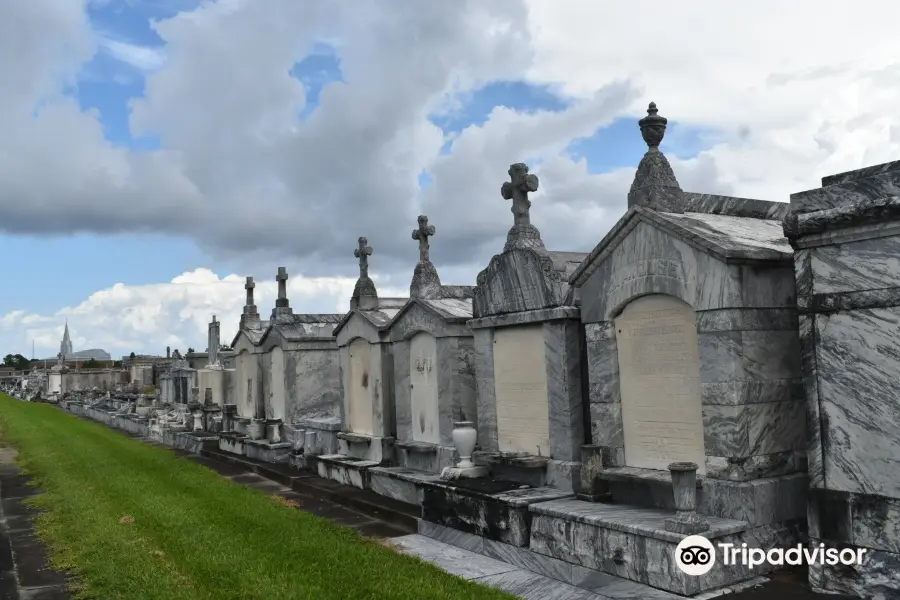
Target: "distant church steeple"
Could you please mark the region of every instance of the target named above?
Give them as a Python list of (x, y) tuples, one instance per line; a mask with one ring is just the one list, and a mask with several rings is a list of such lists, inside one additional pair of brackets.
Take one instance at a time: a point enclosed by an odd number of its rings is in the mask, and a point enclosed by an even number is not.
[(60, 352), (62, 355), (64, 361), (66, 357), (72, 356), (74, 354), (69, 332), (68, 325), (66, 320), (65, 328), (63, 337), (60, 348)]

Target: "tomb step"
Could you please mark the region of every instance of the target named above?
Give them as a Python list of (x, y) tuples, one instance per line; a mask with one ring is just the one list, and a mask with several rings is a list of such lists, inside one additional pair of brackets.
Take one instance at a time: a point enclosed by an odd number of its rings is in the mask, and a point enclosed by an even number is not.
[[(671, 473), (667, 471), (629, 467), (606, 468), (599, 474), (599, 478), (605, 481), (612, 496), (612, 504), (633, 506), (645, 508), (675, 510)], [(697, 497), (699, 506), (704, 506), (703, 486), (704, 478), (700, 475), (697, 480)]]
[(370, 490), (364, 490), (319, 477), (311, 477), (296, 481), (292, 487), (296, 492), (328, 498), (333, 501), (363, 513), (413, 532), (418, 531), (418, 520), (421, 515), (421, 507), (378, 494)]
[[(711, 572), (699, 577), (686, 576), (675, 564), (676, 547), (686, 536), (666, 530), (665, 521), (675, 515), (673, 511), (563, 499), (533, 504), (529, 508), (532, 517), (529, 548), (532, 552), (684, 596), (691, 596), (748, 581), (771, 572), (772, 566), (764, 565), (751, 569), (743, 565), (724, 565), (718, 558)], [(705, 515), (710, 528), (700, 534), (715, 544), (731, 544), (738, 548), (745, 543), (750, 547), (773, 548), (795, 546), (802, 538), (798, 524), (771, 525), (755, 527), (745, 522)]]
[(201, 452), (201, 456), (221, 463), (237, 465), (257, 474), (287, 486), (298, 493), (328, 500), (372, 517), (389, 523), (410, 532), (417, 532), (417, 521), (420, 514), (420, 507), (391, 499), (367, 490), (363, 490), (319, 477), (315, 472), (308, 470), (300, 470), (282, 463), (267, 463), (217, 450)]

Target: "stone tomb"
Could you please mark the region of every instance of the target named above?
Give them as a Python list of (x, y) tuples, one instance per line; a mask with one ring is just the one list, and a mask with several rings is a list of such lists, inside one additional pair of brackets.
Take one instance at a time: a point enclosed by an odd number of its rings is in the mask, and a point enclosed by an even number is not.
[[(569, 280), (580, 288), (581, 318), (585, 326), (593, 445), (585, 447), (585, 455), (599, 454), (600, 462), (585, 470), (583, 491), (587, 497), (599, 490), (611, 504), (574, 500), (536, 505), (531, 550), (678, 593), (693, 594), (751, 576), (739, 570), (716, 570), (702, 577), (686, 577), (676, 569), (670, 557), (685, 531), (679, 524), (670, 466), (694, 463), (698, 478), (692, 527), (702, 522), (705, 536), (718, 542), (735, 537), (758, 547), (769, 548), (799, 542), (806, 485), (804, 408), (800, 391), (799, 348), (791, 250), (780, 230), (785, 204), (683, 193), (659, 147), (665, 122), (652, 105), (640, 127), (650, 148), (639, 166), (626, 213)], [(624, 563), (614, 564), (598, 554), (595, 544), (614, 537), (624, 549)], [(593, 540), (588, 544), (545, 537), (566, 523), (575, 523), (573, 537)], [(630, 554), (643, 545), (648, 555)]]
[(223, 409), (223, 431), (220, 435), (220, 450), (243, 455), (243, 442), (247, 439), (263, 439), (265, 435), (265, 410), (262, 393), (262, 349), (259, 343), (269, 326), (269, 322), (261, 320), (254, 299), (255, 282), (252, 277), (246, 277), (246, 301), (240, 320), (240, 326), (231, 345), (234, 354), (235, 366), (233, 378), (234, 404), (226, 403)]
[(436, 269), (430, 259), (428, 238), (436, 232), (425, 216), (419, 216), (419, 225), (411, 237), (419, 242), (420, 259), (415, 269), (410, 287), (410, 299), (389, 324), (388, 332), (393, 348), (396, 437), (394, 444), (395, 467), (369, 468), (369, 484), (374, 491), (410, 503), (419, 503), (421, 494), (417, 484), (424, 480), (432, 480), (446, 467), (454, 466), (453, 430), (456, 422), (477, 421), (474, 364), (474, 349), (472, 331), (465, 325), (472, 315), (472, 287), (442, 285)]
[[(261, 448), (250, 451), (248, 455), (276, 462), (291, 460), (298, 466), (305, 466), (308, 458), (319, 454), (334, 454), (337, 450), (337, 433), (340, 428), (339, 408), (342, 392), (338, 348), (332, 331), (344, 316), (339, 314), (293, 314), (287, 301), (286, 290), (280, 287), (278, 300), (267, 330), (260, 340), (262, 363), (265, 415), (268, 428), (266, 442)], [(287, 279), (287, 271), (281, 268), (279, 284)]]
[(395, 433), (394, 404), (394, 378), (393, 355), (388, 326), (393, 318), (406, 303), (407, 298), (379, 298), (374, 283), (368, 275), (368, 258), (373, 252), (365, 237), (360, 237), (354, 254), (359, 260), (360, 275), (351, 298), (351, 309), (335, 328), (334, 333), (339, 350), (343, 395), (340, 407), (341, 430), (338, 434), (339, 451), (334, 454), (319, 456), (315, 459), (320, 476), (362, 488), (367, 487), (366, 469), (391, 462)]
[(479, 274), (473, 300), (473, 320), (469, 322), (475, 336), (479, 451), (476, 462), (491, 467), (492, 476), (538, 487), (548, 485), (569, 490), (579, 478), (580, 446), (585, 443), (582, 391), (581, 339), (577, 299), (565, 280), (585, 255), (576, 253), (546, 251), (537, 228), (530, 223), (528, 193), (537, 190), (538, 180), (524, 164), (514, 164), (509, 169), (511, 180), (502, 186), (502, 196), (513, 201), (514, 226), (509, 231), (503, 253), (493, 257), (488, 267)]
[(857, 595), (866, 598), (900, 598), (900, 402), (897, 395), (900, 367), (900, 161), (822, 178), (822, 187), (792, 195), (784, 230), (793, 247), (802, 352), (802, 365), (808, 424), (807, 453), (810, 483), (808, 513), (809, 543), (838, 547), (850, 546), (867, 550), (862, 565), (852, 567), (812, 566), (809, 572), (811, 586), (816, 590)]

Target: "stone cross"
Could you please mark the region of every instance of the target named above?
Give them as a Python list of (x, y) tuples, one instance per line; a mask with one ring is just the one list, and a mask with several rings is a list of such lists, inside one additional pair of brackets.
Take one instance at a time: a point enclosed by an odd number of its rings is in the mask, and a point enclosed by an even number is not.
[(253, 277), (247, 277), (247, 283), (244, 284), (244, 289), (247, 290), (247, 306), (253, 306), (253, 288), (257, 287), (253, 281)]
[(539, 182), (537, 175), (529, 174), (528, 166), (523, 163), (517, 163), (510, 166), (508, 171), (511, 181), (504, 183), (501, 188), (501, 195), (506, 200), (512, 200), (511, 211), (514, 215), (514, 225), (530, 225), (530, 210), (531, 203), (527, 193), (537, 191)]
[(430, 258), (429, 251), (430, 247), (428, 239), (435, 234), (436, 230), (434, 226), (428, 224), (428, 217), (421, 214), (418, 218), (418, 228), (412, 231), (412, 239), (419, 241), (420, 262), (429, 262)]
[(60, 367), (63, 363), (63, 355), (61, 351), (57, 356), (59, 366), (60, 364)]
[(288, 275), (285, 267), (278, 267), (278, 271), (276, 276), (276, 280), (278, 283), (278, 299), (287, 299), (286, 288), (286, 284), (288, 277)]
[(372, 255), (373, 251), (372, 247), (368, 245), (367, 237), (358, 237), (358, 248), (354, 252), (354, 256), (359, 259), (360, 278), (368, 278), (368, 256)]

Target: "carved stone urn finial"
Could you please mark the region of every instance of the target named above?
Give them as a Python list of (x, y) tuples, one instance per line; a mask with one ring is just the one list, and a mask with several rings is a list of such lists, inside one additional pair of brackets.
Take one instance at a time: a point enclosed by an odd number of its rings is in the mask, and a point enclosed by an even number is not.
[(663, 140), (667, 123), (667, 118), (658, 115), (658, 110), (655, 102), (650, 102), (647, 112), (649, 116), (642, 118), (639, 122), (640, 129), (643, 139), (650, 149), (657, 149)]

